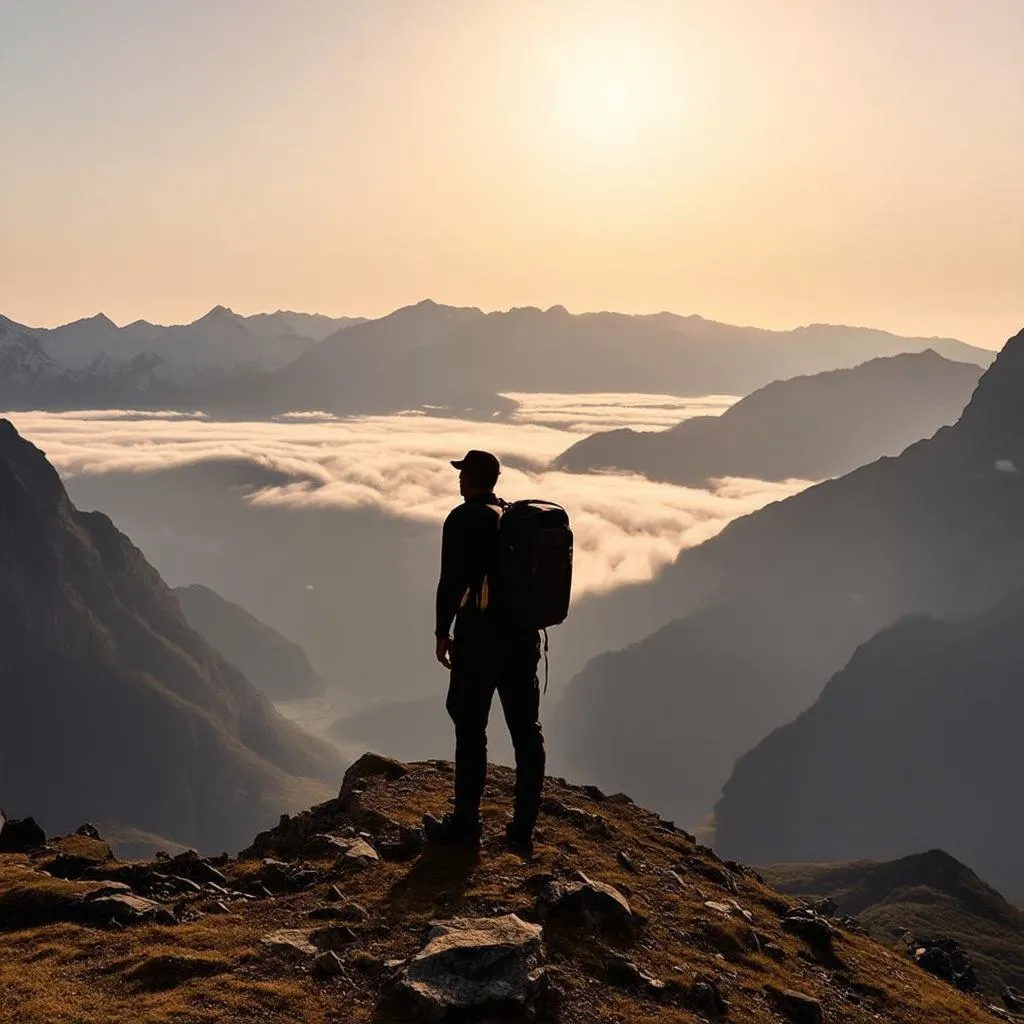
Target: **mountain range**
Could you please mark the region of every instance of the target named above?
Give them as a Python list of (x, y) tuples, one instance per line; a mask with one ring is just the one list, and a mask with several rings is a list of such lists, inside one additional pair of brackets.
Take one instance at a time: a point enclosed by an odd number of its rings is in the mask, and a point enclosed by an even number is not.
[(893, 458), (884, 458), (735, 521), (709, 542), (684, 552), (651, 586), (613, 595), (604, 612), (606, 619), (638, 617), (666, 624), (645, 639), (594, 659), (570, 684), (557, 723), (575, 773), (627, 789), (682, 821), (696, 823), (709, 815), (738, 757), (814, 703), (828, 679), (848, 661), (857, 646), (901, 616), (921, 612), (946, 617), (976, 614), (1024, 587), (1024, 476), (1024, 335), (1010, 340), (983, 378), (959, 420)]
[[(486, 314), (477, 308), (444, 306), (428, 300), (373, 320), (336, 319), (289, 312), (243, 317), (220, 305), (192, 324), (166, 327), (139, 321), (120, 328), (102, 314), (53, 329), (34, 329), (3, 319), (9, 333), (0, 338), (0, 365), (11, 359), (33, 372), (0, 380), (0, 400), (10, 408), (145, 406), (204, 411), (214, 415), (271, 415), (298, 410), (324, 410), (340, 414), (441, 408), (468, 417), (510, 414), (516, 405), (502, 393), (521, 391), (634, 391), (695, 395), (711, 393), (745, 394), (776, 379), (855, 365), (871, 358), (932, 349), (946, 357), (987, 365), (993, 353), (952, 339), (905, 338), (870, 329), (817, 325), (777, 333), (666, 313), (644, 316), (604, 313), (569, 314), (562, 306), (543, 310), (530, 307)], [(28, 338), (41, 345), (41, 354), (18, 355)], [(125, 366), (135, 367), (128, 383), (119, 379)]]
[(0, 423), (0, 633), (4, 654), (0, 714), (6, 729), (0, 749), (0, 792), (7, 815), (36, 814), (51, 828), (68, 830), (85, 818), (122, 825), (205, 849), (229, 848), (286, 809), (328, 792), (342, 765), (334, 749), (304, 734), (276, 713), (268, 699), (189, 626), (173, 594), (143, 556), (103, 513), (76, 510), (46, 457), (5, 420)]
[(598, 433), (578, 442), (553, 461), (553, 468), (577, 472), (612, 470), (638, 473), (648, 478), (701, 487), (716, 477), (732, 476), (771, 480), (798, 479), (818, 480), (843, 474), (885, 455), (897, 455), (910, 444), (930, 435), (959, 416), (982, 372), (977, 364), (951, 362), (928, 349), (924, 352), (876, 358), (856, 367), (774, 382), (746, 396), (719, 416), (695, 416), (665, 431), (639, 432), (628, 428)]

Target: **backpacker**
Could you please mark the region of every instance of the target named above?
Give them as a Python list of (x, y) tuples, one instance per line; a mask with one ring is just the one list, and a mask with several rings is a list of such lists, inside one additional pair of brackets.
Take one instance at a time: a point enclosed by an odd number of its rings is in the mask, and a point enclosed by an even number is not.
[(504, 504), (498, 531), (499, 547), (500, 613), (509, 624), (540, 630), (562, 623), (568, 615), (571, 590), (573, 554), (573, 535), (565, 509), (550, 501), (530, 499)]

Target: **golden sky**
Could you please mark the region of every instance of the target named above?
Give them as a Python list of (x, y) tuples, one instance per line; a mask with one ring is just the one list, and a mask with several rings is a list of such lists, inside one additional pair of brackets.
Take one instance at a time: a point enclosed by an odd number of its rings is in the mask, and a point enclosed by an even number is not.
[(103, 311), (117, 320), (189, 321), (220, 302), (244, 313), (280, 308), (372, 316), (422, 298), (492, 308), (531, 304), (643, 312), (666, 309), (775, 328), (817, 321), (869, 324), (907, 333), (952, 335), (994, 348), (1024, 323), (1024, 3), (1015, 0), (91, 0), (0, 0), (0, 138), (0, 312), (29, 324), (48, 325)]

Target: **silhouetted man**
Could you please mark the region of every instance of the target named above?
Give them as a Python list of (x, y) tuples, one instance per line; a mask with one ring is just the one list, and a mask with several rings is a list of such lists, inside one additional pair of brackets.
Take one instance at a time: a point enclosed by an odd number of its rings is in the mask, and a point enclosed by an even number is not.
[[(487, 723), (494, 692), (498, 693), (515, 752), (516, 776), (514, 812), (505, 834), (511, 846), (529, 850), (539, 807), (546, 759), (539, 715), (540, 691), (537, 673), (540, 655), (539, 632), (503, 622), (498, 574), (498, 528), (503, 505), (494, 492), (500, 470), (499, 460), (490, 453), (475, 450), (451, 464), (460, 471), (460, 491), (465, 501), (450, 512), (443, 527), (441, 565), (436, 601), (436, 658), (451, 673), (446, 707), (456, 729), (455, 810), (442, 821), (425, 818), (425, 830), (429, 841), (450, 845), (478, 845), (481, 834), (480, 805), (485, 783), (487, 763)], [(449, 633), (454, 619), (454, 637)]]

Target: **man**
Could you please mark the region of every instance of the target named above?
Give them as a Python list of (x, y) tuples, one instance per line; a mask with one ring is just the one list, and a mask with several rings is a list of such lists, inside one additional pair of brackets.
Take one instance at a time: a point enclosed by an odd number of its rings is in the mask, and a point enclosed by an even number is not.
[(494, 692), (498, 694), (515, 751), (516, 775), (513, 817), (505, 832), (510, 846), (528, 853), (539, 809), (545, 764), (543, 736), (539, 718), (540, 692), (537, 670), (540, 656), (539, 632), (513, 626), (502, 619), (498, 575), (498, 531), (503, 505), (494, 492), (500, 471), (499, 460), (490, 453), (474, 450), (452, 465), (459, 470), (460, 492), (465, 501), (449, 514), (443, 527), (441, 565), (436, 601), (436, 659), (451, 672), (446, 708), (454, 723), (456, 736), (454, 811), (441, 821), (428, 816), (424, 822), (427, 840), (445, 845), (478, 846), (481, 835), (480, 804), (485, 783), (487, 762), (487, 723)]

